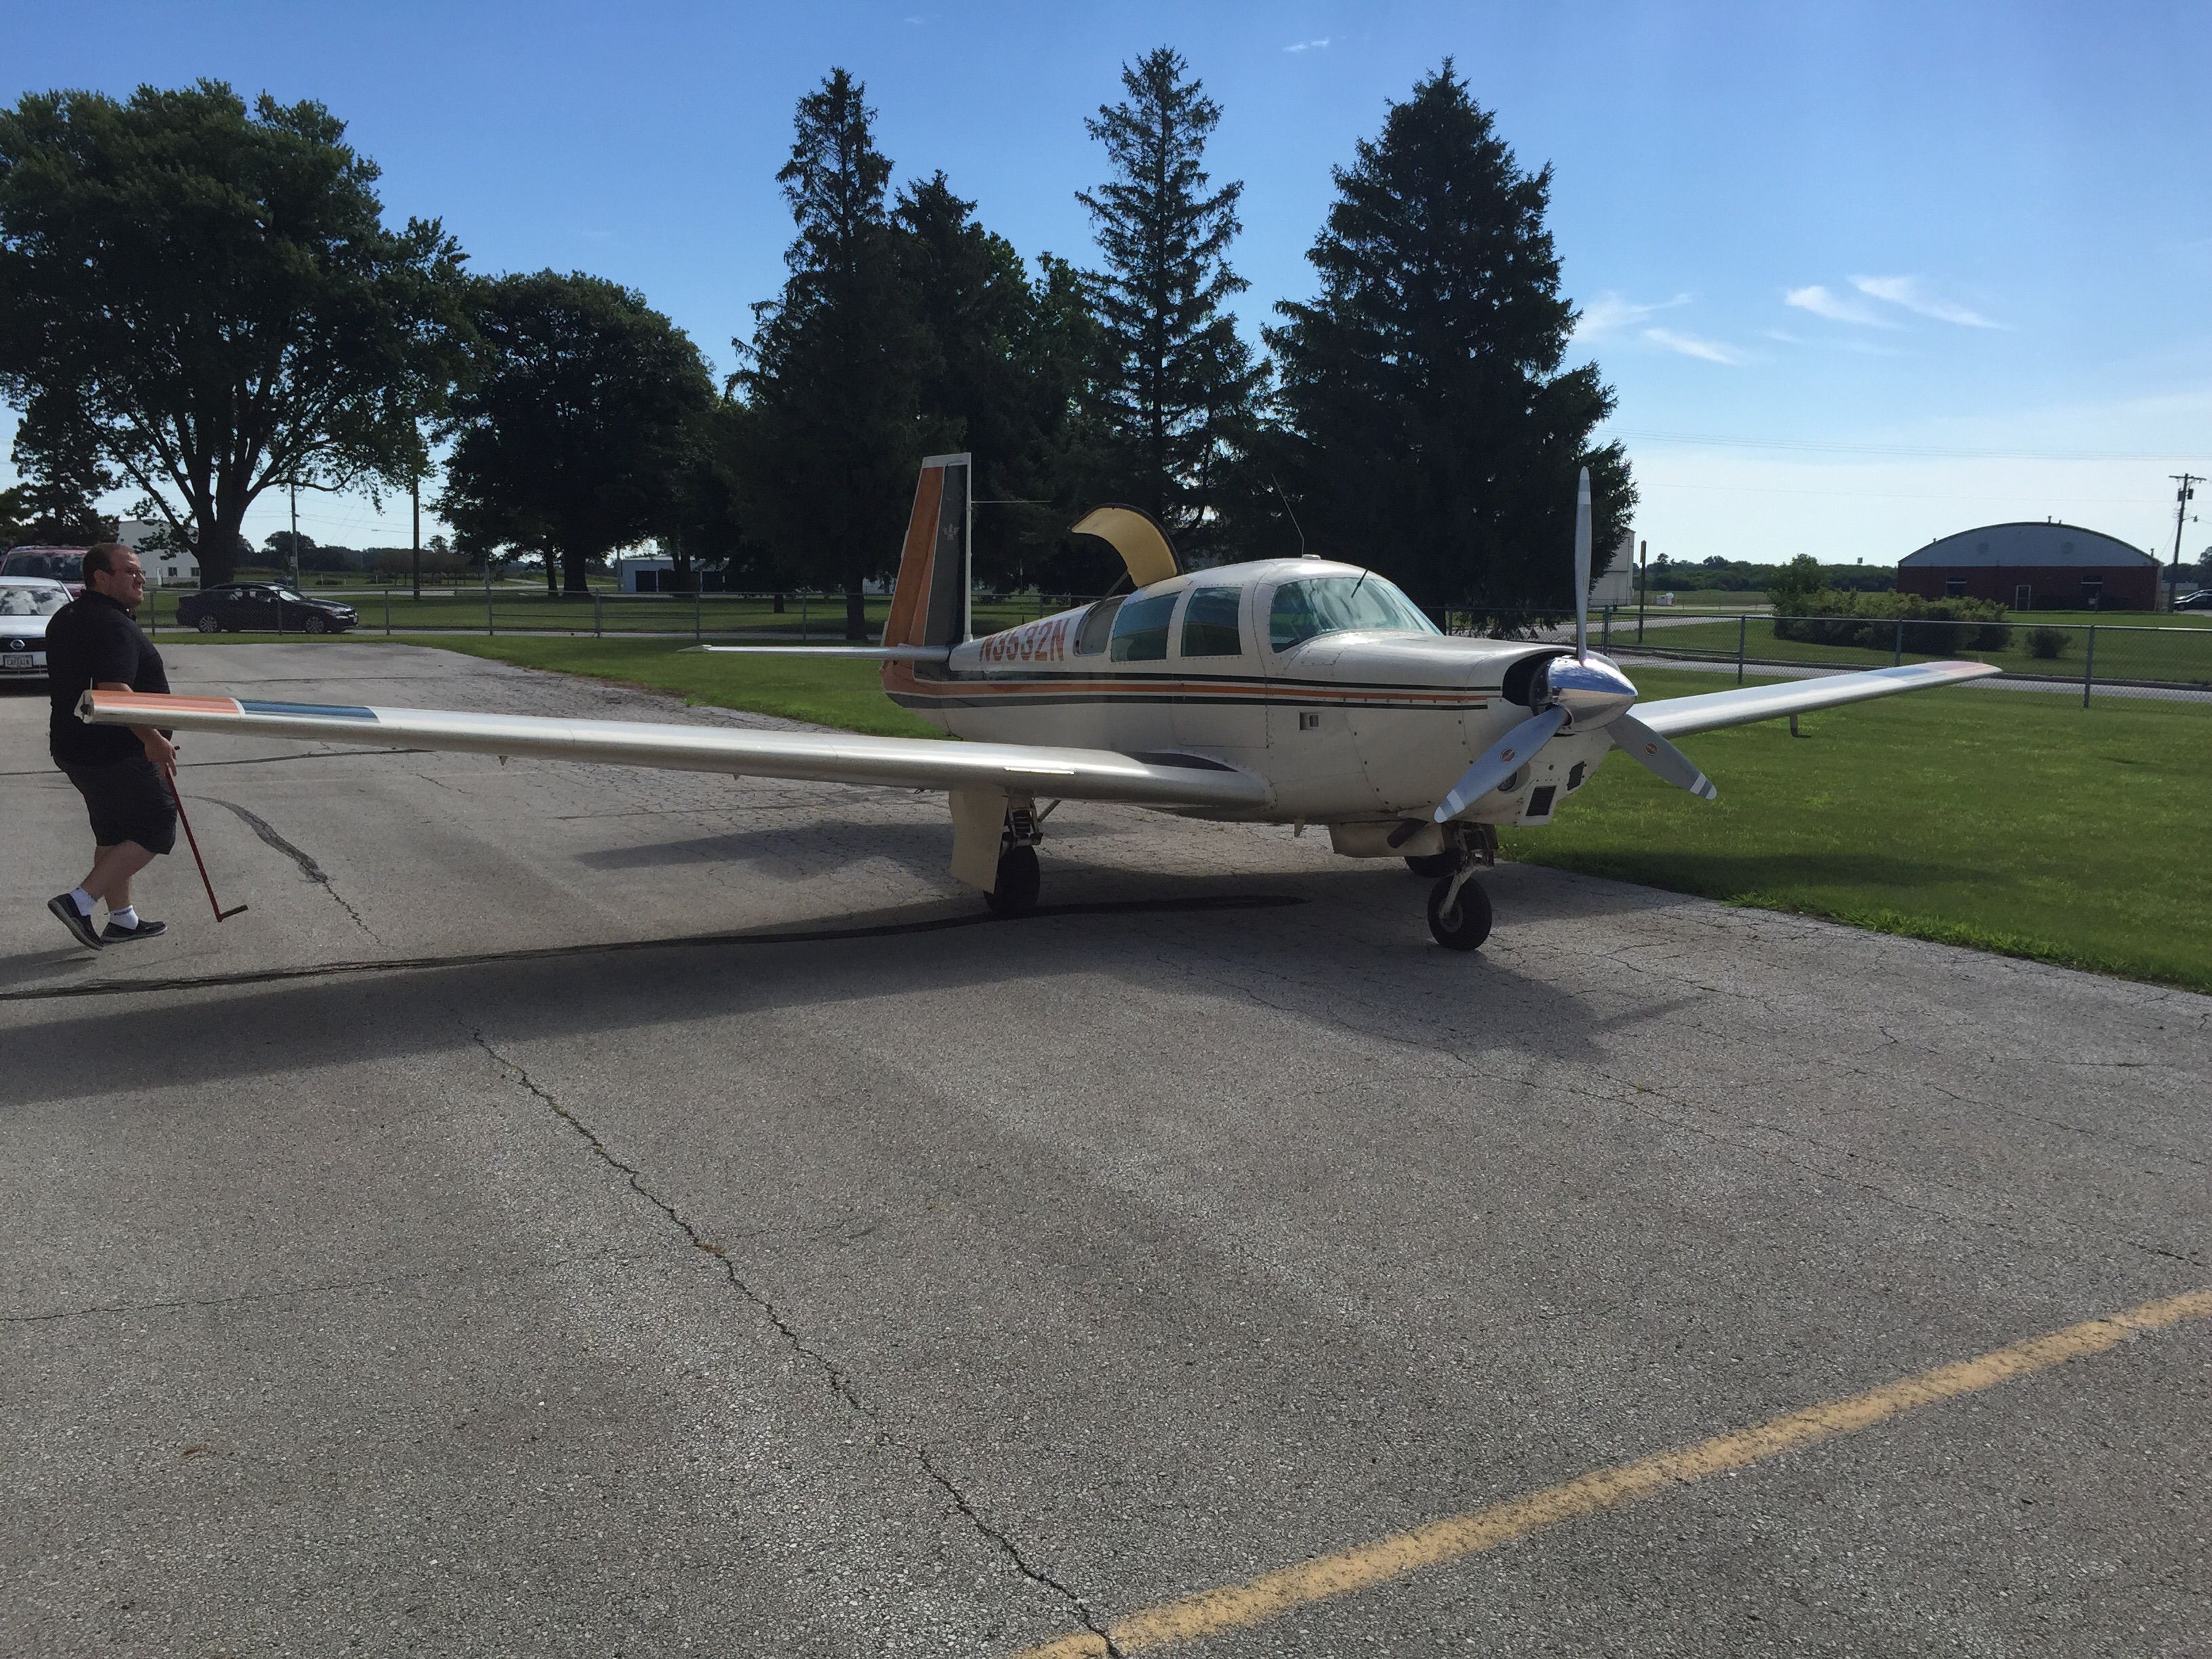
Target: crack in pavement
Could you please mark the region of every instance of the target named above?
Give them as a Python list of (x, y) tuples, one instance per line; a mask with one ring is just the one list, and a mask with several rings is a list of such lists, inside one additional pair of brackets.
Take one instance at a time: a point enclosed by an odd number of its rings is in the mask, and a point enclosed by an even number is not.
[(335, 889), (329, 877), (312, 856), (287, 840), (261, 817), (239, 804), (213, 797), (207, 797), (212, 803), (225, 807), (243, 820), (264, 843), (291, 858), (308, 881), (319, 885), (349, 915), (356, 925), (375, 943), (382, 942), (354, 905)]
[(725, 1249), (705, 1237), (672, 1203), (644, 1183), (638, 1168), (618, 1158), (594, 1129), (532, 1077), (526, 1070), (499, 1052), (481, 1030), (471, 1028), (471, 1037), (506, 1077), (532, 1096), (584, 1140), (594, 1156), (624, 1177), (629, 1186), (682, 1232), (693, 1248), (715, 1259), (727, 1283), (767, 1319), (794, 1353), (816, 1366), (838, 1400), (875, 1427), (876, 1443), (904, 1452), (965, 1519), (1029, 1581), (1059, 1595), (1090, 1632), (1104, 1644), (1108, 1659), (1124, 1659), (1124, 1656), (1089, 1604), (1076, 1590), (1028, 1562), (1013, 1540), (983, 1517), (953, 1481), (936, 1464), (925, 1444), (906, 1442), (883, 1426), (881, 1419), (834, 1359), (809, 1345), (770, 1298), (741, 1278)]

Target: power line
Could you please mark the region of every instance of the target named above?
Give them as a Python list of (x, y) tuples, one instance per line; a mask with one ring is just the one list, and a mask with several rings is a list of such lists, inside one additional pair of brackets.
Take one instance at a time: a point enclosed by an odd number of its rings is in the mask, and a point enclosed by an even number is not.
[(1696, 447), (1762, 449), (1790, 453), (1845, 454), (1918, 459), (2103, 461), (2190, 461), (2203, 459), (2198, 452), (2158, 452), (1999, 450), (1940, 447), (1840, 443), (1811, 440), (1759, 439), (1628, 428), (1613, 427), (1600, 429), (1607, 435), (1644, 441)]

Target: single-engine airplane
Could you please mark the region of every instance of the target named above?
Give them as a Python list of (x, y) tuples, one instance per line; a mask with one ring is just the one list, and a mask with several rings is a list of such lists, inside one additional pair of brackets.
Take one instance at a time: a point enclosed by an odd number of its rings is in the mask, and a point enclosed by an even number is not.
[(1671, 738), (1995, 674), (1980, 662), (1935, 662), (1639, 703), (1632, 681), (1588, 645), (1591, 498), (1583, 471), (1576, 519), (1574, 646), (1445, 635), (1391, 582), (1357, 566), (1308, 556), (1186, 570), (1164, 529), (1137, 508), (1103, 506), (1073, 527), (1109, 541), (1123, 557), (1129, 591), (977, 639), (970, 627), (971, 457), (925, 459), (880, 645), (852, 647), (711, 646), (690, 648), (750, 654), (832, 654), (878, 660), (886, 694), (962, 742), (89, 690), (78, 711), (89, 722), (498, 754), (946, 792), (954, 826), (951, 875), (981, 891), (994, 913), (1020, 915), (1037, 902), (1043, 820), (1062, 799), (1122, 801), (1189, 817), (1327, 828), (1334, 852), (1358, 858), (1400, 858), (1434, 882), (1426, 912), (1433, 938), (1455, 950), (1475, 949), (1490, 933), (1492, 908), (1474, 873), (1493, 862), (1498, 825), (1544, 825), (1614, 750), (1705, 799), (1717, 790)]

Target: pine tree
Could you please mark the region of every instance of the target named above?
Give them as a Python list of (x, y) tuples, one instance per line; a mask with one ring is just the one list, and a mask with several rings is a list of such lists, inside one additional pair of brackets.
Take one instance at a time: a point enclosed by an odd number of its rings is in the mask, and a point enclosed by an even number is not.
[(915, 301), (927, 343), (919, 382), (921, 416), (944, 431), (946, 447), (974, 453), (975, 496), (994, 504), (974, 515), (975, 556), (978, 575), (992, 580), (1018, 580), (1025, 550), (1039, 528), (1036, 509), (995, 504), (1035, 495), (1041, 437), (1018, 354), (1036, 302), (1020, 257), (1009, 240), (984, 228), (973, 217), (974, 203), (957, 198), (941, 171), (902, 190), (892, 220), (899, 230), (907, 291)]
[(1577, 313), (1560, 293), (1559, 261), (1545, 221), (1553, 174), (1523, 172), (1449, 60), (1389, 111), (1380, 138), (1358, 143), (1354, 165), (1334, 171), (1339, 197), (1308, 256), (1322, 278), (1315, 301), (1278, 305), (1285, 324), (1265, 332), (1280, 372), (1281, 478), (1316, 551), (1340, 556), (1395, 578), (1425, 605), (1472, 605), (1497, 617), (1522, 607), (1570, 608), (1576, 470), (1591, 467), (1599, 558), (1622, 536), (1638, 498), (1620, 445), (1593, 446), (1592, 433), (1615, 402), (1594, 365), (1561, 369)]
[(920, 401), (928, 340), (902, 273), (898, 242), (884, 200), (892, 163), (875, 148), (864, 87), (840, 68), (799, 102), (791, 161), (777, 173), (799, 233), (786, 255), (789, 271), (781, 300), (757, 307), (755, 339), (737, 344), (750, 363), (736, 378), (753, 407), (746, 497), (762, 534), (781, 559), (845, 591), (848, 639), (866, 637), (863, 583), (895, 568), (920, 457), (945, 443), (943, 423), (923, 417)]
[(1161, 518), (1187, 551), (1202, 551), (1212, 536), (1212, 520), (1235, 436), (1249, 419), (1261, 376), (1223, 304), (1248, 285), (1227, 264), (1227, 251), (1241, 227), (1236, 210), (1243, 186), (1233, 181), (1210, 193), (1202, 155), (1221, 115), (1180, 55), (1164, 46), (1123, 67), (1124, 102), (1102, 107), (1086, 130), (1104, 146), (1114, 175), (1108, 183), (1077, 197), (1092, 216), (1104, 270), (1088, 276), (1091, 301), (1103, 328), (1105, 356), (1091, 410), (1123, 495)]

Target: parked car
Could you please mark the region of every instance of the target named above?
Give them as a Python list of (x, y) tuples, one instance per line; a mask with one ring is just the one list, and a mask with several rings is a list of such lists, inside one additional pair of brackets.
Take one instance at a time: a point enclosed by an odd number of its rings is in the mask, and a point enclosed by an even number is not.
[(307, 598), (281, 582), (241, 582), (200, 590), (179, 599), (177, 623), (208, 634), (223, 631), (300, 632), (315, 634), (343, 632), (357, 625), (358, 615), (353, 607), (333, 601)]
[(82, 591), (82, 565), (83, 548), (24, 544), (9, 549), (0, 559), (0, 578), (41, 578), (62, 583), (72, 597)]
[(71, 595), (64, 582), (40, 577), (0, 576), (0, 680), (45, 679), (47, 673), (45, 639), (47, 620), (70, 601)]
[(2203, 589), (2179, 598), (2175, 601), (2173, 608), (2177, 610), (2203, 610), (2212, 611), (2212, 589)]

